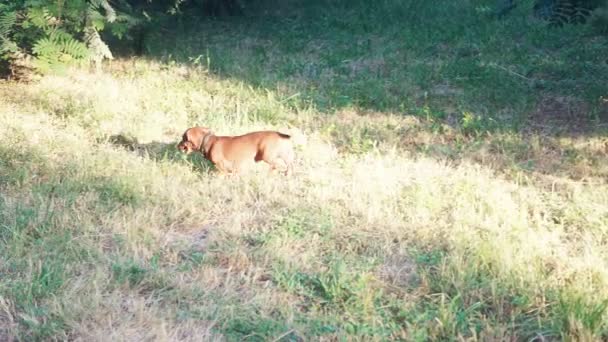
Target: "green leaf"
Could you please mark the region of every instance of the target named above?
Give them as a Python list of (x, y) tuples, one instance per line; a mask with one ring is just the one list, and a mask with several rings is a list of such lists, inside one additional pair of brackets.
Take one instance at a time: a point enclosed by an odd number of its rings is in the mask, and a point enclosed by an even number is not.
[(15, 25), (17, 16), (16, 17), (16, 12), (10, 12), (0, 15), (0, 37), (6, 38), (11, 31), (12, 27)]

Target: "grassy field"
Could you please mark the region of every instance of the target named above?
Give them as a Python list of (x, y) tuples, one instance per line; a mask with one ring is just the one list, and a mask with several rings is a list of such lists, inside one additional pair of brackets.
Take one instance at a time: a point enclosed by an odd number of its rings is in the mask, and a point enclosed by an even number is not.
[[(586, 25), (550, 29), (531, 18), (529, 1), (500, 21), (487, 16), (493, 1), (379, 1), (290, 2), (249, 11), (245, 18), (174, 20), (146, 38), (147, 56), (118, 59), (106, 65), (103, 75), (75, 70), (29, 83), (0, 82), (0, 340), (257, 341), (339, 340), (484, 340), (590, 341), (608, 339), (608, 90), (608, 39)], [(223, 177), (199, 156), (184, 157), (174, 148), (185, 128), (198, 124), (211, 127), (219, 134), (238, 134), (257, 129), (282, 129), (297, 136), (297, 164), (294, 176), (269, 175), (264, 167), (238, 178)]]

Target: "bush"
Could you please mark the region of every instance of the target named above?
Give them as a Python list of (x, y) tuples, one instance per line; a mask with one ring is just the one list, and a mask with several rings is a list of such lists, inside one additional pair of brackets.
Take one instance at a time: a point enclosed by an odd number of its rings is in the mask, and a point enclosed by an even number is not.
[(103, 30), (107, 23), (114, 23), (113, 30), (117, 35), (123, 32), (125, 28), (136, 23), (123, 13), (118, 14), (107, 0), (80, 0), (62, 1), (44, 0), (30, 1), (20, 0), (0, 4), (0, 60), (9, 65), (10, 72), (16, 77), (20, 69), (26, 68), (43, 73), (66, 65), (94, 61), (98, 64), (104, 58), (113, 58), (109, 48), (100, 38), (98, 31)]

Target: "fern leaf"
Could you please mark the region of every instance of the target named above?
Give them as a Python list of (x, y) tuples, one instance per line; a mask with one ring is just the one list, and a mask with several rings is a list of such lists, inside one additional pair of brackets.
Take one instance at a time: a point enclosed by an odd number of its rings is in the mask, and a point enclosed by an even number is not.
[(61, 31), (56, 31), (54, 37), (46, 37), (38, 40), (34, 45), (32, 50), (36, 56), (34, 63), (34, 67), (43, 73), (61, 68), (70, 63), (86, 60), (89, 55), (89, 50), (85, 44), (64, 33), (56, 33)]
[(54, 28), (48, 31), (48, 38), (53, 41), (55, 41), (68, 40), (73, 39), (72, 35), (61, 29), (58, 28)]
[(110, 23), (115, 21), (117, 17), (116, 13), (112, 6), (110, 4), (108, 0), (89, 0), (90, 2), (91, 7), (95, 10), (101, 8), (104, 10), (105, 14), (105, 19)]
[(27, 13), (27, 18), (30, 23), (34, 26), (41, 29), (45, 30), (45, 31), (49, 29), (56, 20), (48, 11), (47, 9), (43, 8), (30, 8)]
[(103, 30), (105, 26), (105, 22), (106, 20), (104, 16), (93, 8), (89, 8), (86, 12), (86, 25), (84, 26), (88, 26), (92, 25), (98, 30)]
[(17, 51), (19, 49), (17, 44), (13, 41), (3, 38), (1, 39), (0, 40), (0, 56)]
[(39, 58), (46, 58), (52, 56), (58, 56), (61, 52), (59, 47), (55, 40), (46, 37), (40, 39), (33, 45), (32, 50), (35, 55)]
[(72, 38), (73, 39), (64, 39), (59, 42), (60, 51), (71, 56), (75, 59), (80, 60), (78, 59), (83, 59), (87, 57), (89, 52), (87, 46), (83, 43)]
[(16, 12), (9, 12), (1, 15), (0, 16), (0, 37), (7, 37), (11, 30), (14, 25), (15, 25), (17, 17)]
[[(562, 26), (565, 24), (572, 24), (570, 23), (578, 24), (586, 22), (587, 18), (591, 15), (594, 5), (586, 1), (576, 0), (541, 0), (536, 4), (551, 4), (551, 6), (546, 6), (545, 12), (543, 16), (538, 16), (544, 19), (549, 19), (551, 26)], [(537, 8), (535, 4), (535, 9)]]
[(52, 65), (57, 63), (53, 63), (49, 58), (41, 57), (36, 57), (32, 62), (34, 68), (43, 73), (47, 73), (48, 72), (52, 69)]

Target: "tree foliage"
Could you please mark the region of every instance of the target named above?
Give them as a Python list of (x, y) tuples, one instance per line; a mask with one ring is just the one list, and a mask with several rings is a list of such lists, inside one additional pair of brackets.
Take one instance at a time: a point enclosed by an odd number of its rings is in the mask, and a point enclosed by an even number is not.
[(0, 3), (0, 61), (10, 66), (14, 75), (15, 67), (28, 68), (40, 72), (46, 72), (68, 64), (94, 62), (98, 68), (102, 59), (113, 59), (112, 52), (99, 33), (103, 31), (119, 39), (128, 39), (141, 40), (142, 27), (147, 26), (163, 16), (179, 14), (183, 8), (193, 8), (203, 14), (213, 15), (241, 14), (246, 0), (25, 0), (17, 0)]
[(123, 32), (131, 26), (136, 25), (137, 21), (127, 12), (119, 14), (107, 0), (19, 0), (0, 4), (0, 60), (7, 62), (12, 67), (16, 66), (29, 67), (40, 72), (46, 72), (65, 65), (93, 61), (99, 62), (102, 58), (112, 58), (109, 48), (100, 38), (99, 31), (104, 29), (106, 25), (115, 23), (114, 28), (115, 33)]

